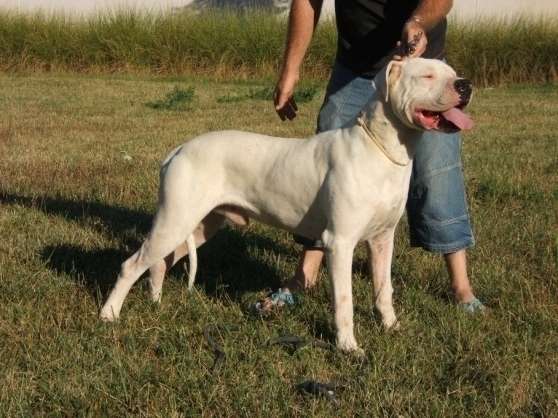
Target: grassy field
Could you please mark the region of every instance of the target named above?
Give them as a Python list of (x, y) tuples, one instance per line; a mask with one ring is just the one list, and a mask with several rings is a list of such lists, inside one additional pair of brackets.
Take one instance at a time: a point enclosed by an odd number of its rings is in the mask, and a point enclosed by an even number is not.
[[(53, 71), (68, 70), (88, 73), (107, 72), (174, 75), (179, 74), (201, 74), (226, 80), (276, 76), (284, 47), (287, 22), (268, 12), (251, 12), (239, 14), (220, 12), (161, 14), (122, 11), (112, 14), (103, 14), (80, 20), (63, 16), (29, 15), (0, 12), (0, 69), (7, 71)], [(452, 21), (449, 27), (447, 47), (448, 59), (460, 72), (473, 80), (476, 85), (492, 86), (521, 82), (558, 82), (558, 21), (556, 17), (533, 18), (518, 16), (507, 21), (491, 18), (472, 21)], [(305, 76), (323, 81), (335, 56), (336, 31), (334, 22), (323, 18), (319, 25), (306, 59), (304, 69)]]
[[(177, 266), (166, 283), (161, 307), (150, 304), (145, 282), (135, 286), (126, 301), (119, 324), (103, 324), (96, 317), (107, 288), (113, 283), (120, 263), (137, 248), (149, 227), (156, 200), (159, 161), (177, 144), (207, 130), (235, 128), (285, 136), (307, 136), (313, 132), (323, 86), (305, 85), (306, 101), (294, 123), (280, 123), (266, 97), (267, 84), (122, 76), (36, 75), (0, 75), (0, 232), (0, 416), (320, 416), (548, 416), (558, 416), (558, 144), (558, 89), (554, 86), (479, 89), (470, 108), (478, 127), (464, 138), (463, 154), (477, 245), (470, 253), (471, 273), (478, 296), (492, 309), (487, 317), (468, 317), (454, 307), (441, 258), (408, 247), (405, 222), (399, 226), (394, 263), (395, 303), (403, 325), (400, 332), (384, 333), (377, 317), (372, 314), (372, 290), (366, 275), (364, 251), (359, 247), (354, 264), (354, 280), (356, 335), (368, 355), (364, 363), (326, 348), (308, 347), (295, 351), (266, 342), (285, 333), (334, 342), (328, 280), (304, 298), (303, 305), (265, 320), (249, 313), (248, 304), (293, 274), (298, 252), (288, 234), (255, 224), (247, 230), (225, 229), (200, 250), (200, 269), (195, 292), (186, 293), (183, 268)], [(294, 385), (306, 379), (339, 382), (342, 386), (335, 402), (298, 393)], [(203, 334), (207, 326), (227, 355), (221, 367), (212, 371), (214, 355)]]

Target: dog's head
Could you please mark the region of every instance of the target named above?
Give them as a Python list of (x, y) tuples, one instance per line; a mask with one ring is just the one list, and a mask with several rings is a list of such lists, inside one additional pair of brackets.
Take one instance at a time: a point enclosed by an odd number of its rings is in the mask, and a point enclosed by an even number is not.
[(454, 132), (473, 128), (473, 120), (462, 111), (470, 101), (472, 92), (472, 85), (470, 81), (463, 78), (459, 78), (451, 67), (439, 60), (419, 58), (408, 58), (400, 61), (392, 61), (376, 77), (375, 82), (384, 97), (397, 117), (406, 125), (412, 128), (422, 130), (434, 130), (444, 132)]

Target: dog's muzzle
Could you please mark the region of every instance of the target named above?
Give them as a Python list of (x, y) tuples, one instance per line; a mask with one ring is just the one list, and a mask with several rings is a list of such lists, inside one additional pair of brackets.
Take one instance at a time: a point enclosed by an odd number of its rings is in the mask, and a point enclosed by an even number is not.
[(460, 102), (460, 106), (464, 106), (468, 104), (470, 100), (472, 92), (472, 82), (467, 79), (457, 79), (454, 83), (454, 87), (459, 96)]

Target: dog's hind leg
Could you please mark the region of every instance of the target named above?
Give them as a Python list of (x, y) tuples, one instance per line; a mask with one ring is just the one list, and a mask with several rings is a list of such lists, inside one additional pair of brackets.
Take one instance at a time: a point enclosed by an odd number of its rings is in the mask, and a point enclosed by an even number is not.
[[(176, 249), (192, 232), (203, 216), (192, 216), (189, 221), (183, 214), (186, 212), (183, 205), (170, 205), (159, 209), (157, 214), (152, 229), (140, 249), (122, 264), (121, 270), (115, 285), (101, 311), (100, 318), (109, 322), (118, 318), (124, 300), (133, 285), (145, 271)], [(166, 207), (170, 207), (174, 209), (170, 212)]]
[(369, 256), (369, 269), (373, 280), (375, 299), (375, 307), (381, 315), (382, 323), (386, 329), (392, 328), (397, 328), (398, 324), (393, 306), (392, 299), (393, 289), (391, 279), (391, 268), (394, 240), (394, 229), (390, 229), (380, 236), (373, 239), (367, 240)]
[[(188, 245), (183, 241), (177, 248), (163, 259), (160, 260), (149, 269), (149, 279), (151, 298), (154, 302), (160, 302), (162, 295), (162, 287), (166, 273), (180, 260), (188, 254)], [(195, 246), (199, 247), (212, 237), (223, 225), (226, 219), (223, 215), (213, 212), (208, 214), (196, 228), (194, 232)]]

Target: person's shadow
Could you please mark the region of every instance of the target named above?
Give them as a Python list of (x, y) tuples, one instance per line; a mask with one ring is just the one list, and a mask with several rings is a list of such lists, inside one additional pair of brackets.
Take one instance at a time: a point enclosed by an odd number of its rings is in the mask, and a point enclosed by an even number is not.
[[(122, 262), (139, 248), (151, 225), (152, 214), (120, 206), (111, 206), (99, 201), (73, 200), (46, 196), (32, 197), (0, 191), (0, 202), (5, 203), (14, 203), (83, 224), (97, 229), (120, 243), (117, 248), (102, 249), (88, 248), (67, 244), (45, 246), (41, 251), (41, 256), (47, 267), (61, 275), (66, 275), (79, 282), (83, 283), (94, 297), (104, 297), (115, 281)], [(225, 293), (233, 300), (239, 300), (245, 292), (280, 286), (281, 280), (280, 274), (272, 265), (250, 257), (249, 250), (255, 246), (260, 251), (268, 250), (289, 256), (294, 255), (292, 251), (269, 238), (246, 230), (239, 230), (227, 227), (220, 231), (198, 250), (199, 268), (196, 283), (204, 288), (205, 293), (212, 297), (216, 297)]]

